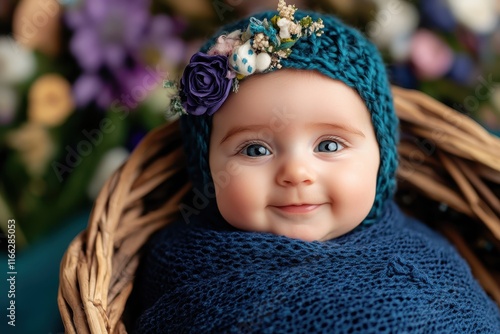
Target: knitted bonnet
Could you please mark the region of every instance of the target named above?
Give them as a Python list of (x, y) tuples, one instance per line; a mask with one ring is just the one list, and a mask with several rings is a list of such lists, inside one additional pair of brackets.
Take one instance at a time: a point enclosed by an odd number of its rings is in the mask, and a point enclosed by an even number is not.
[[(300, 20), (308, 16), (314, 21), (323, 22), (322, 34), (313, 33), (297, 39), (291, 48), (291, 52), (284, 58), (280, 58), (278, 66), (270, 69), (289, 68), (317, 71), (331, 78), (342, 82), (356, 90), (366, 105), (371, 114), (371, 118), (380, 150), (380, 159), (375, 200), (372, 209), (362, 224), (364, 226), (372, 224), (381, 214), (385, 202), (393, 196), (396, 184), (395, 175), (397, 164), (398, 122), (394, 110), (391, 92), (384, 64), (376, 47), (358, 31), (345, 25), (338, 19), (330, 15), (297, 10), (293, 16), (295, 20)], [(189, 174), (194, 187), (203, 193), (212, 186), (211, 194), (213, 194), (213, 182), (209, 168), (209, 143), (211, 131), (212, 116), (209, 112), (201, 114), (184, 114), (181, 118), (181, 130), (183, 135)], [(207, 53), (216, 43), (219, 36), (238, 30), (245, 32), (251, 23), (270, 21), (278, 14), (274, 11), (257, 14), (224, 27), (203, 45), (200, 52)], [(325, 99), (342, 98), (338, 96), (325, 97)], [(228, 94), (238, 94), (231, 90)], [(181, 79), (181, 98), (183, 83)]]

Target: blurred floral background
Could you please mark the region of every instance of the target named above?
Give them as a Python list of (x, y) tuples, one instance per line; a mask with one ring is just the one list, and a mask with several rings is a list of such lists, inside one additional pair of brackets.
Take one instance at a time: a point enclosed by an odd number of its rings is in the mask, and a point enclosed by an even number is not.
[[(105, 180), (124, 160), (148, 131), (165, 122), (164, 111), (168, 101), (162, 85), (164, 80), (178, 78), (184, 66), (203, 41), (224, 23), (263, 9), (274, 9), (278, 1), (240, 0), (0, 0), (0, 219), (2, 255), (6, 254), (6, 228), (8, 219), (16, 219), (16, 247), (19, 260), (28, 262), (38, 253), (37, 263), (50, 262), (53, 268), (26, 266), (26, 271), (44, 271), (56, 290), (60, 255), (73, 236), (85, 226), (92, 204)], [(500, 134), (500, 0), (289, 0), (298, 7), (333, 13), (362, 31), (379, 46), (385, 58), (392, 82), (397, 85), (421, 90), (477, 120), (493, 133)], [(53, 294), (38, 323), (32, 320), (31, 325), (42, 326), (45, 332), (60, 330), (54, 291), (47, 289)]]

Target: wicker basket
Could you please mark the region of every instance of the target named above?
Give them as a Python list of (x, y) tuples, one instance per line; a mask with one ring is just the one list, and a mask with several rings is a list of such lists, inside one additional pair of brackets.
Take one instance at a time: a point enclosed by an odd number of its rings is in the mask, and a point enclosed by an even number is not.
[[(66, 252), (61, 263), (58, 303), (66, 333), (127, 333), (122, 317), (133, 286), (134, 274), (139, 262), (142, 247), (152, 233), (176, 219), (178, 212), (177, 206), (190, 188), (183, 157), (181, 140), (177, 121), (150, 132), (134, 151), (126, 163), (107, 181), (95, 203), (88, 227), (73, 240)], [(427, 223), (441, 230), (456, 246), (469, 263), (475, 275), (492, 298), (500, 303), (500, 273), (498, 261), (500, 252), (500, 140), (490, 134), (469, 118), (451, 109), (422, 93), (393, 87), (396, 110), (401, 121), (402, 139), (399, 149), (400, 157), (398, 202), (407, 213), (418, 215), (422, 212), (431, 212), (431, 216), (423, 217)], [(436, 207), (435, 213), (428, 209)]]

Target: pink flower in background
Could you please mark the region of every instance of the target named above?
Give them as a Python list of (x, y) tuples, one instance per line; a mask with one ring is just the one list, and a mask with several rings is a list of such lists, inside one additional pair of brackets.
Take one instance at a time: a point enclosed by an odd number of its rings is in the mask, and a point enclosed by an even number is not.
[[(159, 15), (151, 16), (149, 10), (150, 2), (145, 0), (86, 0), (79, 5), (68, 7), (65, 13), (66, 24), (74, 31), (70, 43), (70, 50), (84, 71), (74, 84), (74, 91), (76, 103), (81, 106), (95, 101), (99, 107), (108, 108), (114, 99), (121, 99), (123, 95), (128, 95), (135, 86), (141, 85), (145, 77), (151, 73), (148, 67), (155, 68), (159, 63), (167, 69), (176, 65), (183, 60), (186, 47), (179, 36), (183, 28), (181, 23), (165, 15)], [(136, 101), (128, 104), (134, 105)]]
[(412, 39), (410, 51), (410, 57), (413, 65), (418, 76), (424, 79), (432, 79), (444, 76), (450, 69), (453, 63), (453, 53), (449, 46), (442, 41), (433, 32), (423, 29), (416, 32)]

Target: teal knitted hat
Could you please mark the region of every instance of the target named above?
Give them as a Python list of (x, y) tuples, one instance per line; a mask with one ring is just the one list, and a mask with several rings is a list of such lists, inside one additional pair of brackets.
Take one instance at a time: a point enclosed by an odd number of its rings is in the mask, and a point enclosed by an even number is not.
[[(359, 31), (347, 26), (334, 16), (297, 10), (293, 16), (296, 21), (307, 24), (322, 21), (321, 33), (313, 32), (296, 40), (287, 52), (281, 53), (285, 57), (278, 57), (278, 64), (274, 53), (273, 62), (265, 72), (287, 68), (317, 71), (333, 79), (341, 81), (356, 90), (366, 105), (370, 113), (380, 150), (380, 163), (377, 182), (376, 196), (372, 209), (361, 225), (370, 225), (379, 217), (387, 200), (393, 197), (396, 184), (395, 174), (397, 167), (398, 120), (395, 114), (391, 92), (384, 64), (376, 47), (363, 36)], [(234, 94), (237, 78), (219, 83), (218, 90), (211, 95), (206, 92), (200, 92), (201, 99), (184, 95), (183, 92), (190, 83), (181, 81), (181, 91), (177, 106), (191, 109), (181, 117), (181, 130), (183, 134), (189, 172), (194, 187), (205, 193), (212, 193), (213, 182), (209, 168), (209, 143), (211, 131), (212, 115), (224, 101), (228, 94)], [(255, 38), (255, 29), (262, 31), (261, 22), (275, 22), (277, 12), (264, 12), (228, 25), (223, 28), (204, 44), (199, 53), (191, 58), (191, 64), (207, 62), (206, 53), (213, 49), (221, 35), (226, 35), (238, 30)], [(210, 71), (226, 71), (229, 62), (233, 69), (237, 69), (238, 54), (209, 59)], [(267, 35), (272, 35), (276, 31), (264, 31)], [(190, 70), (189, 65), (184, 72), (183, 81), (186, 76), (186, 72)], [(268, 29), (273, 29), (271, 24)]]

